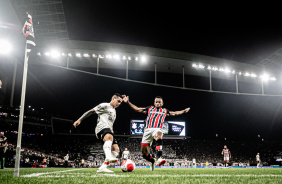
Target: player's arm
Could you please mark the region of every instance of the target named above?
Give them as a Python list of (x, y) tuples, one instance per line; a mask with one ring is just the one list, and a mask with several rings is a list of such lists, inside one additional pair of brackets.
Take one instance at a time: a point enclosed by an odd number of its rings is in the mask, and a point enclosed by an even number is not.
[(129, 96), (123, 95), (122, 94), (123, 99), (123, 102), (127, 103), (134, 111), (141, 113), (143, 113), (143, 110), (145, 109), (135, 106), (137, 105), (132, 104), (129, 100)]
[(223, 156), (223, 149), (221, 153)]
[(231, 159), (231, 152), (229, 150), (229, 156)]
[(88, 111), (83, 114), (78, 120), (74, 122), (73, 126), (76, 128), (81, 122), (81, 121), (85, 119), (93, 114), (95, 114), (95, 110), (93, 109), (92, 109)]
[(170, 116), (176, 116), (181, 115), (185, 113), (189, 113), (187, 112), (191, 109), (190, 108), (186, 108), (186, 109), (179, 111), (170, 111), (169, 117)]
[(5, 143), (2, 147), (1, 145), (0, 148), (5, 148), (7, 145), (7, 141), (8, 143), (7, 139)]

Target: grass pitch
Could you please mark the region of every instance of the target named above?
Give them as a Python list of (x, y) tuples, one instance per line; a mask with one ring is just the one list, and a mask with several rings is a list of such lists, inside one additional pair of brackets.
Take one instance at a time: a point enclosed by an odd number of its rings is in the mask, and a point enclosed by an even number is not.
[(6, 184), (30, 183), (34, 184), (41, 183), (46, 183), (51, 184), (56, 183), (60, 184), (99, 183), (107, 183), (111, 184), (124, 183), (128, 184), (141, 183), (151, 184), (152, 183), (165, 183), (169, 184), (174, 183), (180, 184), (185, 183), (191, 183), (195, 184), (200, 183), (249, 183), (260, 184), (265, 183), (282, 184), (282, 169), (276, 168), (198, 168), (157, 168), (152, 172), (147, 168), (138, 168), (133, 172), (122, 172), (120, 168), (109, 169), (115, 172), (114, 173), (106, 174), (96, 173), (97, 169), (91, 168), (33, 168), (24, 169), (26, 168), (20, 170), (20, 177), (13, 177), (14, 169), (8, 169), (0, 170), (0, 183)]

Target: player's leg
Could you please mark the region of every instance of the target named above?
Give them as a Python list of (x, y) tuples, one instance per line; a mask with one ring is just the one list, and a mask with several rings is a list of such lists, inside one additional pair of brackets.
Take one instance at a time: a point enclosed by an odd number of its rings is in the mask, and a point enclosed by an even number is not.
[[(113, 139), (114, 139), (112, 134), (110, 133), (106, 133), (103, 138), (104, 143), (103, 148), (103, 149), (105, 153), (106, 161), (111, 162), (115, 162), (118, 160), (114, 158), (112, 152)], [(116, 144), (115, 148), (117, 146)]]
[(153, 139), (153, 133), (154, 129), (150, 128), (149, 128), (145, 130), (142, 138), (141, 145), (141, 150), (143, 158), (148, 161), (151, 162), (151, 169), (153, 172), (154, 168), (155, 160), (151, 154), (150, 153), (150, 149)]
[(5, 160), (4, 153), (1, 153), (2, 150), (0, 150), (0, 161), (1, 167), (0, 168), (3, 169), (4, 169), (5, 163), (4, 164)]
[(153, 172), (154, 168), (155, 160), (149, 152), (150, 152), (150, 148), (149, 144), (144, 144), (144, 142), (141, 146), (141, 149), (143, 158), (150, 162), (151, 162), (151, 169)]
[(157, 166), (161, 166), (165, 164), (166, 162), (166, 161), (162, 156), (163, 151), (162, 149), (163, 143), (162, 139), (163, 137), (163, 133), (161, 131), (157, 131), (154, 135), (154, 139), (156, 142), (157, 162)]
[(113, 158), (117, 158), (117, 156), (118, 156), (120, 151), (119, 148), (118, 144), (114, 144), (116, 143), (112, 144), (112, 152), (111, 153)]
[(103, 148), (105, 155), (105, 160), (102, 165), (98, 168), (97, 172), (114, 172), (109, 170), (108, 171), (107, 166), (112, 162), (116, 162), (119, 160), (112, 156), (112, 147), (114, 138), (112, 133), (110, 129), (107, 128), (102, 130), (98, 133), (97, 134), (97, 138), (101, 140), (102, 140), (103, 144)]

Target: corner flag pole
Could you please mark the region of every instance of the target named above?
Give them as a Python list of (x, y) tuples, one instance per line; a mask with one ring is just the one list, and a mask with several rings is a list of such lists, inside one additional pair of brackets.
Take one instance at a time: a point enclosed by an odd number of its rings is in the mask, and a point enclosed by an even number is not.
[(24, 113), (25, 101), (26, 85), (27, 77), (28, 65), (27, 48), (27, 44), (26, 42), (25, 51), (24, 68), (23, 75), (22, 90), (21, 99), (20, 114), (18, 130), (18, 135), (16, 151), (15, 169), (14, 170), (14, 177), (19, 177), (19, 170), (21, 150), (21, 143), (22, 133), (23, 121)]
[(24, 67), (23, 75), (22, 88), (21, 99), (20, 114), (18, 130), (18, 135), (16, 151), (16, 156), (14, 173), (14, 177), (19, 177), (20, 160), (21, 152), (21, 146), (22, 132), (24, 113), (25, 102), (26, 86), (27, 76), (28, 66), (29, 52), (30, 54), (32, 48), (36, 45), (34, 41), (34, 32), (33, 28), (32, 19), (31, 15), (27, 13), (27, 19), (22, 30), (23, 34), (26, 38), (25, 50)]

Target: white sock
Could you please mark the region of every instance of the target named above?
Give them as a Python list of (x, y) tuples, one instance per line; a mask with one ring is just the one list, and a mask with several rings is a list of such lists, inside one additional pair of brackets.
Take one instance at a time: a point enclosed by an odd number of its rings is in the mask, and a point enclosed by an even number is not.
[(108, 140), (109, 141), (105, 141), (103, 147), (104, 152), (105, 154), (106, 159), (107, 158), (111, 157), (111, 151), (112, 141)]
[(100, 170), (101, 168), (105, 168), (110, 165), (109, 164), (109, 163), (105, 161), (104, 161), (102, 165), (100, 166)]
[(116, 158), (119, 154), (115, 151), (111, 151), (111, 154), (113, 158)]

